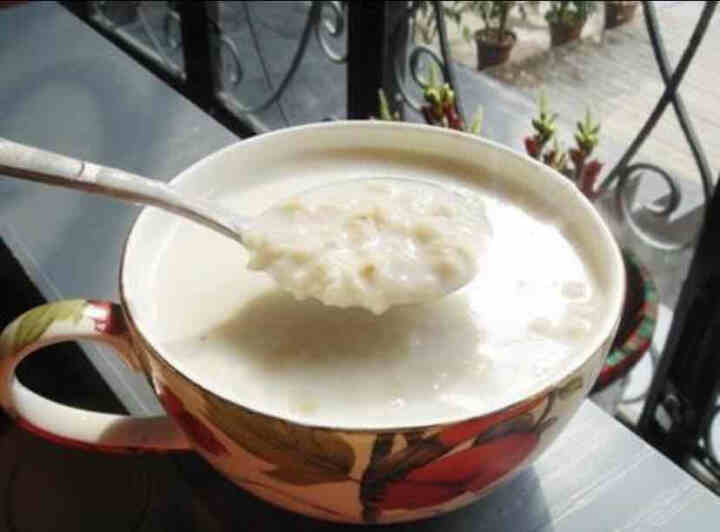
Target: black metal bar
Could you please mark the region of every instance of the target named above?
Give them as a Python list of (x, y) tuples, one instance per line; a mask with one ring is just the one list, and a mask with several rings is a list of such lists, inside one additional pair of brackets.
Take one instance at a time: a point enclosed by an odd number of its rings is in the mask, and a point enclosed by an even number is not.
[[(393, 109), (396, 105), (395, 96), (398, 92), (393, 71), (396, 56), (403, 57), (406, 52), (405, 42), (407, 35), (407, 15), (406, 2), (350, 2), (348, 8), (348, 49), (347, 72), (347, 116), (351, 119), (365, 119), (378, 115), (379, 105), (378, 89), (382, 88), (389, 97), (389, 103)], [(397, 28), (397, 24), (405, 26)]]
[(683, 457), (697, 447), (697, 440), (710, 412), (714, 409), (720, 371), (720, 249), (717, 243), (720, 232), (720, 188), (717, 186), (708, 209), (695, 253), (676, 308), (665, 348), (653, 379), (646, 403), (637, 427), (638, 433), (677, 462), (682, 463)]
[[(405, 85), (407, 54), (407, 36), (406, 34), (405, 49), (402, 53), (394, 53), (392, 59), (392, 66), (390, 74), (393, 84), (397, 89), (399, 97), (416, 112), (421, 112), (421, 103), (412, 98)], [(402, 33), (400, 25), (400, 20), (394, 24), (390, 37), (390, 41), (394, 50), (398, 50)], [(400, 16), (403, 17), (405, 25), (414, 17), (416, 12), (419, 8), (419, 2), (413, 2), (410, 7), (406, 8)], [(413, 45), (410, 57), (420, 48), (427, 51), (428, 55), (435, 61), (438, 66), (442, 66), (442, 62), (432, 50), (422, 45)], [(414, 72), (412, 63), (410, 67), (411, 74)], [(417, 75), (414, 73), (412, 79), (417, 80)]]
[(185, 75), (180, 76), (170, 71), (160, 62), (140, 50), (121, 36), (100, 24), (90, 16), (89, 6), (87, 2), (64, 1), (60, 4), (101, 35), (126, 53), (141, 65), (166, 84), (199, 106), (222, 125), (243, 139), (254, 135), (258, 132), (268, 128), (252, 117), (247, 117), (234, 113), (223, 104), (219, 96), (216, 100), (198, 98), (198, 94), (206, 94), (206, 90), (202, 89), (199, 93), (193, 85), (187, 82)]
[[(392, 1), (394, 2), (386, 2), (386, 13), (387, 23), (384, 40), (386, 48), (385, 57), (382, 67), (383, 71), (383, 88), (388, 98), (388, 102), (391, 112), (396, 113), (402, 121), (405, 114), (399, 87), (399, 83), (405, 83), (406, 77), (406, 69), (405, 60), (408, 50), (409, 31), (410, 27), (407, 8), (409, 2)], [(402, 59), (398, 65), (398, 58)]]
[(386, 11), (384, 3), (378, 2), (350, 2), (348, 9), (348, 51), (347, 74), (347, 116), (351, 119), (366, 119), (378, 113), (379, 103), (377, 91), (383, 87), (383, 71), (382, 66), (386, 56), (385, 38), (387, 31), (387, 22)]
[[(180, 15), (183, 50), (187, 83), (191, 86), (194, 97), (200, 106), (209, 107), (213, 105), (216, 91), (221, 88), (218, 71), (219, 60), (216, 46), (214, 52), (211, 40), (211, 19), (217, 20), (217, 2), (206, 2), (180, 1), (175, 4)], [(215, 11), (215, 16), (211, 17), (211, 11)]]
[(59, 2), (67, 8), (67, 9), (80, 18), (85, 19), (90, 17), (91, 13), (91, 7), (90, 2), (84, 1), (65, 1)]
[[(668, 104), (672, 101), (679, 86), (698, 48), (707, 29), (717, 2), (713, 1), (706, 3), (696, 26), (685, 50), (663, 93), (649, 117), (625, 153), (602, 184), (600, 188), (606, 188), (619, 174), (637, 152), (656, 125)], [(645, 9), (647, 9), (647, 3), (644, 3)]]
[(460, 95), (459, 86), (456, 80), (454, 66), (450, 56), (450, 50), (444, 14), (441, 1), (432, 1), (435, 12), (436, 20), (436, 24), (438, 31), (439, 44), (443, 58), (445, 74), (446, 79), (450, 86), (453, 90), (455, 95), (455, 103), (457, 111), (464, 124), (466, 124), (466, 116), (463, 110), (462, 101)]

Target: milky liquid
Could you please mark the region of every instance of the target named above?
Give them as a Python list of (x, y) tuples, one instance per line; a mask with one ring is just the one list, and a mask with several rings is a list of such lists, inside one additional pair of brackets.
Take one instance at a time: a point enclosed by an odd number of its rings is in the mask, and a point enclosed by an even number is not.
[[(482, 204), (490, 230), (474, 281), (453, 294), (429, 303), (393, 307), (379, 316), (359, 308), (341, 309), (310, 299), (300, 301), (280, 289), (267, 273), (246, 269), (249, 253), (235, 242), (182, 219), (174, 223), (153, 267), (153, 338), (180, 369), (231, 399), (256, 410), (312, 424), (373, 427), (405, 426), (478, 414), (508, 403), (537, 386), (577, 359), (588, 346), (593, 325), (601, 322), (607, 305), (590, 266), (563, 226), (534, 200), (488, 190), (468, 182), (454, 187), (462, 194), (474, 197)], [(323, 183), (290, 179), (249, 188), (234, 196), (223, 196), (223, 202), (243, 213), (256, 215), (305, 188)]]

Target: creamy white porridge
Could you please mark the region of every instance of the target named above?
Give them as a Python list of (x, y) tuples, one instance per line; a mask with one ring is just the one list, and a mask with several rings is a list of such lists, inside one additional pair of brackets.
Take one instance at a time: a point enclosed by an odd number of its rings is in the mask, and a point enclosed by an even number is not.
[(358, 306), (380, 315), (393, 305), (421, 302), (439, 298), (463, 286), (475, 276), (478, 256), (484, 252), (489, 233), (481, 202), (468, 205), (461, 196), (436, 185), (411, 180), (365, 179), (340, 183), (315, 189), (282, 201), (254, 220), (242, 237), (251, 254), (248, 268), (269, 272), (280, 286), (301, 300), (312, 297), (325, 304), (344, 308)]
[[(470, 283), (446, 297), (422, 304), (394, 306), (379, 316), (362, 308), (339, 309), (311, 299), (299, 300), (281, 289), (268, 273), (246, 269), (251, 255), (235, 242), (190, 222), (178, 221), (168, 225), (168, 234), (151, 269), (153, 339), (188, 375), (200, 375), (228, 397), (257, 410), (311, 424), (349, 425), (369, 427), (402, 426), (431, 419), (450, 419), (489, 410), (527, 392), (576, 358), (590, 343), (592, 326), (603, 321), (608, 304), (586, 253), (554, 211), (531, 195), (487, 186), (488, 181), (452, 181), (452, 191), (481, 204), (489, 231), (473, 258), (477, 272)], [(330, 179), (325, 173), (316, 179), (283, 179), (245, 188), (235, 195), (224, 194), (225, 203), (243, 213), (256, 216), (306, 188), (321, 186)], [(447, 184), (439, 175), (436, 182)]]

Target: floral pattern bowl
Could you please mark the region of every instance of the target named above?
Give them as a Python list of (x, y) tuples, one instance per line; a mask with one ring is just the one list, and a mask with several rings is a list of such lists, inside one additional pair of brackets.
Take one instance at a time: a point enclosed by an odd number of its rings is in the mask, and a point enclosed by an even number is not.
[[(0, 404), (21, 426), (57, 443), (108, 452), (159, 452), (192, 449), (239, 486), (276, 505), (317, 518), (348, 523), (384, 523), (413, 520), (437, 515), (470, 503), (531, 464), (565, 426), (595, 382), (617, 328), (624, 295), (624, 275), (622, 257), (607, 227), (586, 199), (563, 176), (525, 156), (472, 135), (421, 125), (366, 121), (314, 124), (275, 132), (235, 144), (205, 158), (179, 175), (172, 185), (197, 194), (263, 181), (276, 169), (302, 158), (318, 168), (343, 160), (343, 172), (383, 172), (382, 149), (398, 150), (404, 164), (412, 166), (417, 154), (468, 165), (501, 178), (523, 180), (535, 189), (559, 198), (573, 220), (593, 241), (608, 283), (608, 316), (596, 325), (598, 342), (577, 363), (525, 396), (515, 398), (504, 407), (463, 419), (418, 426), (380, 428), (311, 426), (265, 414), (229, 400), (212, 383), (189, 377), (172, 362), (172, 356), (150, 342), (143, 306), (148, 265), (158, 247), (158, 224), (167, 223), (167, 215), (145, 208), (132, 228), (124, 251), (120, 280), (121, 304), (89, 300), (73, 300), (50, 303), (28, 311), (7, 327), (0, 337)], [(57, 404), (26, 389), (15, 379), (14, 370), (24, 357), (47, 344), (74, 339), (97, 340), (111, 344), (130, 367), (146, 375), (168, 416), (138, 418), (85, 411)], [(246, 177), (239, 181), (234, 171), (240, 167)]]

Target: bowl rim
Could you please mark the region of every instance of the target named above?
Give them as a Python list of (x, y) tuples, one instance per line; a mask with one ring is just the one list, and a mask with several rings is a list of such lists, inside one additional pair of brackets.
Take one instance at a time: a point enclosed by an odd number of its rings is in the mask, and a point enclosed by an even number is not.
[[(208, 394), (217, 400), (250, 413), (285, 423), (319, 430), (361, 434), (365, 433), (410, 432), (457, 424), (493, 415), (521, 405), (542, 396), (559, 387), (583, 367), (614, 338), (619, 325), (626, 292), (626, 278), (621, 251), (609, 227), (588, 199), (565, 176), (534, 159), (505, 145), (480, 136), (456, 130), (416, 123), (368, 120), (338, 120), (338, 121), (312, 123), (276, 130), (240, 140), (211, 153), (184, 169), (168, 182), (171, 186), (221, 157), (227, 152), (256, 143), (269, 142), (275, 138), (307, 132), (317, 129), (344, 128), (411, 129), (439, 135), (469, 139), (486, 144), (492, 149), (525, 161), (571, 190), (595, 222), (611, 251), (611, 261), (615, 265), (618, 293), (614, 303), (609, 301), (607, 316), (616, 316), (613, 320), (605, 319), (603, 324), (606, 330), (598, 338), (598, 342), (590, 344), (583, 356), (576, 356), (573, 364), (569, 364), (547, 381), (545, 385), (500, 406), (483, 412), (448, 418), (442, 421), (377, 427), (307, 422), (263, 411), (237, 401), (217, 390), (210, 388), (184, 373), (156, 348), (141, 328), (132, 311), (133, 305), (126, 291), (125, 279), (129, 248), (139, 226), (151, 207), (144, 207), (135, 218), (123, 244), (119, 273), (119, 295), (121, 305), (134, 336), (169, 370), (204, 394)], [(602, 368), (601, 363), (592, 376), (592, 382), (586, 383), (584, 396), (590, 391)]]

